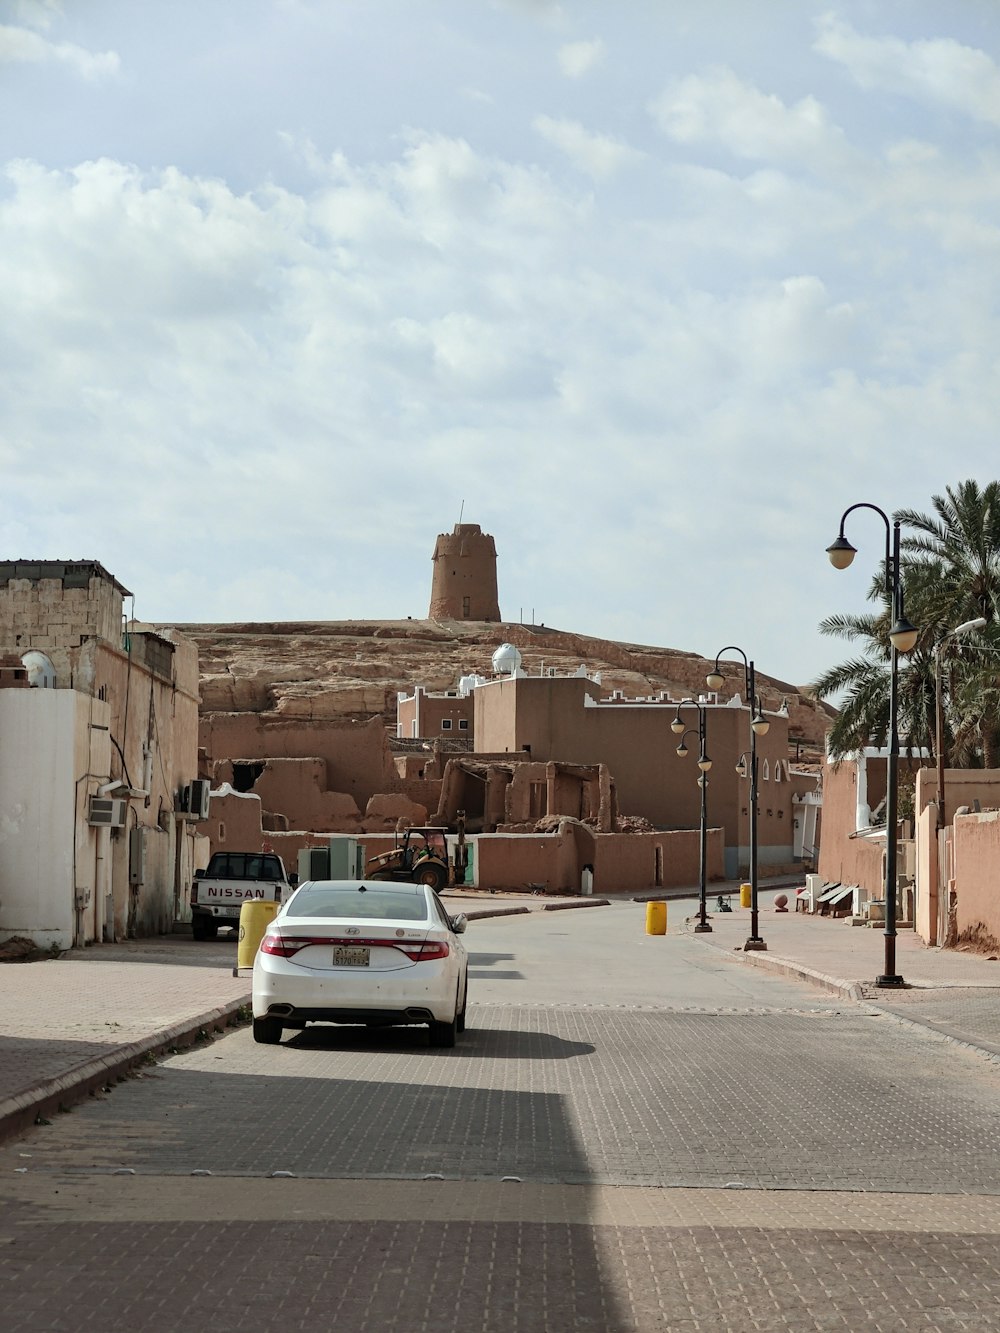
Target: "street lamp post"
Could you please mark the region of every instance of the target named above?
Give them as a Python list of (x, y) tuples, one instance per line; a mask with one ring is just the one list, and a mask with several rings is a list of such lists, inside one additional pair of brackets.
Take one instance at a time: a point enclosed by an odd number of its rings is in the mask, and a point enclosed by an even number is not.
[(751, 716), (749, 839), (751, 906), (751, 929), (743, 951), (764, 951), (768, 947), (759, 932), (758, 881), (758, 784), (757, 737), (767, 734), (770, 724), (764, 716), (755, 688), (755, 665), (738, 646), (728, 645), (717, 653), (713, 670), (705, 679), (710, 689), (719, 690), (724, 684), (724, 677), (719, 670), (719, 663), (723, 653), (732, 651), (738, 653), (743, 660), (747, 693)]
[(699, 747), (700, 826), (699, 899), (699, 920), (694, 929), (696, 933), (712, 933), (712, 928), (707, 919), (707, 799), (708, 773), (712, 765), (706, 751), (706, 713), (705, 706), (692, 699), (686, 699), (678, 703), (675, 719), (671, 723), (671, 730), (680, 737), (677, 752), (682, 758), (688, 753), (684, 742), (688, 734), (695, 734), (694, 729), (685, 729), (680, 710), (686, 703), (697, 707), (699, 719), (697, 732)]
[(874, 504), (861, 502), (850, 507), (842, 514), (838, 538), (826, 549), (831, 562), (836, 569), (845, 569), (852, 563), (856, 550), (846, 538), (844, 528), (848, 515), (856, 509), (867, 508), (879, 514), (886, 526), (886, 591), (890, 600), (891, 627), (889, 631), (890, 654), (889, 743), (886, 795), (886, 819), (884, 972), (875, 979), (876, 986), (898, 988), (905, 986), (904, 978), (897, 973), (895, 956), (897, 875), (899, 738), (898, 727), (898, 655), (911, 651), (920, 633), (906, 618), (904, 612), (900, 557), (900, 524), (898, 520), (891, 523), (884, 511)]
[(941, 650), (943, 645), (952, 638), (967, 632), (984, 627), (987, 623), (985, 618), (981, 617), (961, 624), (951, 630), (941, 637), (934, 646), (935, 698), (935, 750), (937, 766), (938, 810), (937, 824), (938, 830), (946, 826), (945, 795), (945, 771), (946, 763), (945, 750), (946, 746), (943, 707), (943, 694), (941, 678)]

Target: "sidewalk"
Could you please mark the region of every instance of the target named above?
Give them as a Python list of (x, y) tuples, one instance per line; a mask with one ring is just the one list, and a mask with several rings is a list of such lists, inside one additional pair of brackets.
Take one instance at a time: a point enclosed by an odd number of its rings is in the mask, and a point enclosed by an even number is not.
[(203, 952), (189, 964), (171, 955), (169, 938), (71, 951), (58, 959), (0, 965), (0, 1004), (3, 1017), (0, 1038), (0, 1139), (19, 1132), (40, 1117), (51, 1118), (64, 1106), (125, 1077), (157, 1053), (182, 1047), (236, 1022), (250, 998), (250, 976), (232, 977), (232, 949), (212, 967)]
[[(248, 1018), (250, 974), (233, 975), (234, 946), (228, 941), (196, 946), (182, 935), (74, 950), (55, 960), (0, 964), (0, 1004), (4, 1018), (0, 1043), (0, 1138), (6, 1137), (137, 1070), (158, 1054), (190, 1043)], [(738, 883), (731, 914), (713, 911), (719, 892), (730, 893), (733, 885), (713, 885), (708, 902), (712, 932), (692, 937), (737, 963), (795, 977), (822, 988), (844, 1003), (861, 1002), (872, 1011), (922, 1026), (1000, 1060), (1000, 961), (973, 954), (927, 948), (910, 930), (897, 935), (897, 969), (908, 985), (904, 991), (879, 990), (872, 982), (883, 969), (884, 935), (875, 929), (850, 927), (844, 921), (774, 911), (773, 900), (780, 887), (773, 881), (761, 890), (759, 924), (767, 952), (743, 952), (750, 925), (750, 910), (739, 908)], [(610, 902), (635, 904), (636, 913), (645, 899), (628, 894), (589, 898), (465, 890), (446, 894), (449, 911), (465, 911), (470, 918), (603, 907)], [(666, 891), (670, 936), (693, 932), (698, 907), (695, 890)]]
[[(936, 1031), (944, 1037), (1000, 1060), (1000, 959), (976, 953), (929, 947), (909, 928), (896, 933), (896, 973), (904, 978), (904, 989), (876, 987), (874, 978), (884, 972), (885, 933), (880, 929), (852, 926), (847, 920), (794, 913), (794, 894), (788, 891), (789, 911), (781, 914), (773, 909), (774, 890), (760, 891), (758, 929), (767, 946), (766, 951), (743, 951), (750, 932), (751, 912), (738, 906), (738, 894), (731, 898), (732, 914), (714, 911), (717, 894), (708, 899), (709, 933), (693, 935), (696, 939), (746, 965), (797, 978), (823, 989), (842, 1000), (861, 1002), (872, 1011)], [(693, 932), (698, 904), (693, 901), (679, 922), (675, 911), (673, 929)]]

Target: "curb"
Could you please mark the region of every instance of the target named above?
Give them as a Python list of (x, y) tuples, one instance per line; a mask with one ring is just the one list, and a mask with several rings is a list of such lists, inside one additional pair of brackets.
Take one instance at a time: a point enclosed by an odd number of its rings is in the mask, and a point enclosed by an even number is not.
[(470, 921), (499, 917), (527, 914), (532, 910), (525, 906), (487, 908), (465, 912), (466, 919)]
[(841, 998), (854, 1001), (864, 1001), (863, 983), (832, 977), (795, 961), (758, 951), (747, 951), (737, 948), (728, 951), (706, 940), (707, 946), (726, 957), (775, 974), (793, 977), (818, 987)]
[(580, 908), (610, 906), (609, 900), (597, 898), (587, 898), (586, 900), (561, 903), (544, 904), (541, 910), (546, 912), (551, 911), (569, 910)]
[(126, 1075), (150, 1057), (163, 1053), (175, 1046), (180, 1047), (192, 1045), (202, 1031), (222, 1024), (227, 1025), (250, 1000), (249, 992), (222, 1006), (99, 1056), (88, 1058), (68, 1072), (42, 1081), (30, 1088), (0, 1100), (0, 1142), (32, 1126), (39, 1116), (47, 1116), (82, 1100), (92, 1092)]

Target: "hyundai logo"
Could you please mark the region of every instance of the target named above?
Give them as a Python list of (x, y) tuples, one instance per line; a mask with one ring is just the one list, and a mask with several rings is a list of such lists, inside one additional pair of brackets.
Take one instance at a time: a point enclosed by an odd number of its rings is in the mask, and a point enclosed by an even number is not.
[(356, 935), (360, 934), (360, 927), (347, 927), (345, 933), (349, 935)]

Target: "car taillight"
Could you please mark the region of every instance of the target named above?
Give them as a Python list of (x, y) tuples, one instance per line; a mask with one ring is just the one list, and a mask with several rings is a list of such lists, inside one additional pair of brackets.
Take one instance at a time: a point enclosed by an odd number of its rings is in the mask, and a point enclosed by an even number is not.
[(192, 886), (189, 900), (191, 904), (196, 905), (198, 904), (198, 884), (194, 883)]
[(329, 940), (304, 937), (283, 936), (276, 933), (269, 933), (264, 935), (259, 947), (261, 952), (282, 957), (290, 957), (303, 948), (313, 944), (328, 944)]
[(451, 951), (447, 941), (411, 942), (388, 938), (317, 937), (287, 936), (274, 932), (265, 934), (259, 947), (262, 953), (288, 958), (307, 946), (336, 947), (380, 947), (397, 949), (413, 962), (426, 961), (447, 957)]
[(448, 943), (444, 941), (430, 941), (426, 942), (410, 944), (397, 941), (394, 946), (413, 961), (425, 961), (447, 957), (450, 951)]

